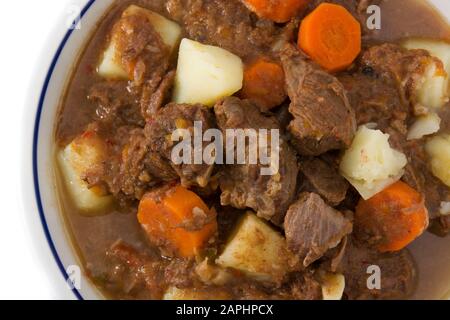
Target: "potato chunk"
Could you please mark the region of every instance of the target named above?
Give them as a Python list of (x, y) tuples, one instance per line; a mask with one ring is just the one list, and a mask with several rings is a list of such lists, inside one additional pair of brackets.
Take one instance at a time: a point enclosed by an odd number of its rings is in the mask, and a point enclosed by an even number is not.
[(100, 187), (89, 188), (87, 183), (83, 180), (83, 176), (90, 170), (103, 162), (105, 151), (103, 141), (97, 137), (95, 133), (88, 131), (76, 139), (65, 148), (59, 151), (57, 157), (58, 162), (63, 175), (67, 190), (77, 208), (85, 215), (94, 215), (99, 213), (112, 203), (112, 197), (107, 195)]
[(288, 270), (288, 253), (285, 238), (266, 223), (254, 214), (249, 212), (245, 215), (236, 228), (230, 240), (222, 253), (216, 261), (219, 266), (227, 268), (233, 268), (241, 271), (250, 277), (262, 281), (275, 281), (283, 278)]
[(183, 39), (180, 46), (176, 79), (173, 100), (178, 103), (187, 103), (192, 104), (199, 103), (208, 106), (213, 106), (219, 99), (232, 95), (241, 89), (243, 85), (243, 63), (239, 57), (221, 48), (202, 44), (188, 39)]
[[(134, 15), (144, 15), (152, 25), (163, 41), (173, 52), (178, 44), (181, 37), (182, 28), (178, 24), (152, 11), (139, 7), (135, 5), (131, 5), (123, 12), (122, 17), (128, 17)], [(122, 53), (117, 51), (116, 40), (119, 35), (113, 33), (111, 36), (111, 40), (107, 48), (103, 54), (102, 60), (99, 65), (98, 72), (100, 76), (110, 79), (118, 79), (131, 80), (130, 74), (129, 76), (121, 62), (121, 58)]]
[(322, 292), (323, 300), (341, 300), (345, 289), (345, 279), (344, 275), (340, 274), (336, 274), (327, 272), (324, 272), (320, 277), (320, 281), (322, 288)]
[(370, 198), (387, 187), (400, 179), (404, 173), (404, 168), (407, 163), (407, 159), (404, 154), (392, 148), (389, 144), (389, 135), (377, 130), (370, 129), (365, 126), (360, 126), (350, 147), (345, 153), (340, 164), (340, 172), (358, 191), (365, 200)]
[(449, 94), (448, 89), (449, 83), (447, 73), (443, 70), (441, 66), (434, 64), (430, 64), (427, 68), (424, 75), (423, 82), (418, 88), (417, 95), (418, 102), (422, 105), (428, 108), (434, 109), (438, 109), (444, 106), (449, 100)]
[(408, 49), (420, 49), (427, 50), (431, 55), (440, 60), (443, 64), (443, 71), (441, 66), (434, 64), (429, 66), (425, 74), (422, 86), (419, 87), (418, 92), (418, 98), (419, 102), (426, 107), (433, 108), (440, 108), (448, 101), (449, 95), (449, 80), (448, 76), (450, 73), (450, 44), (442, 41), (438, 41), (430, 39), (409, 39), (403, 43), (403, 46)]
[(450, 134), (443, 134), (430, 139), (426, 144), (426, 151), (430, 159), (431, 168), (434, 175), (441, 180), (445, 184), (450, 187)]
[(170, 287), (164, 295), (163, 300), (192, 300), (190, 301), (199, 300), (227, 300), (231, 299), (230, 295), (224, 291), (220, 291), (219, 289), (201, 289), (203, 288), (197, 289), (180, 289), (176, 287)]
[(433, 134), (440, 130), (440, 126), (441, 120), (439, 116), (435, 113), (428, 113), (430, 114), (418, 117), (414, 124), (410, 127), (407, 138), (409, 140), (414, 140), (423, 138), (425, 136)]

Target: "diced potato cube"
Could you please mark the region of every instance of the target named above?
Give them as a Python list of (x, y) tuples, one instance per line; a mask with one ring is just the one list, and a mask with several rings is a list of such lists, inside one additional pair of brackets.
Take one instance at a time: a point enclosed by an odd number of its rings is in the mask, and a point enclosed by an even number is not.
[(428, 51), (433, 56), (439, 59), (443, 64), (445, 72), (444, 74), (439, 66), (434, 65), (429, 67), (426, 73), (426, 77), (423, 84), (418, 93), (419, 102), (426, 107), (435, 108), (440, 108), (448, 101), (449, 91), (449, 82), (448, 75), (450, 75), (450, 44), (443, 41), (438, 41), (430, 39), (409, 39), (403, 43), (403, 46), (408, 49), (423, 49)]
[(345, 279), (344, 275), (340, 274), (329, 273), (325, 273), (321, 276), (321, 280), (322, 292), (323, 300), (341, 300), (345, 289)]
[(104, 192), (96, 188), (88, 188), (87, 184), (82, 178), (85, 173), (90, 169), (103, 161), (104, 149), (102, 141), (93, 132), (87, 132), (76, 139), (65, 148), (59, 151), (57, 158), (60, 166), (67, 189), (77, 208), (85, 215), (94, 215), (99, 213), (112, 203), (112, 197), (104, 194)]
[(241, 89), (243, 84), (243, 63), (239, 57), (221, 48), (202, 44), (188, 39), (183, 39), (180, 46), (176, 79), (173, 100), (178, 103), (188, 103), (192, 104), (199, 103), (208, 106), (213, 106), (219, 99), (232, 95)]
[[(139, 7), (135, 5), (130, 5), (123, 13), (122, 17), (126, 17), (138, 14), (145, 15), (158, 33), (165, 44), (174, 51), (178, 44), (181, 37), (182, 28), (178, 24), (150, 10)], [(130, 76), (122, 65), (121, 58), (122, 53), (117, 51), (116, 44), (117, 35), (112, 33), (111, 41), (103, 54), (103, 56), (98, 68), (98, 72), (100, 76), (110, 79), (116, 79), (131, 80)]]
[(422, 80), (423, 82), (418, 88), (417, 95), (418, 103), (427, 108), (436, 109), (443, 107), (449, 100), (449, 82), (447, 74), (442, 68), (442, 66), (438, 66), (433, 63), (427, 67), (427, 69)]
[(163, 41), (172, 51), (176, 48), (179, 43), (181, 36), (182, 30), (180, 26), (175, 22), (168, 19), (161, 15), (147, 9), (145, 9), (135, 5), (131, 5), (124, 11), (123, 16), (124, 17), (137, 14), (142, 14), (146, 15), (148, 19), (161, 37)]
[(430, 158), (431, 168), (434, 175), (441, 180), (445, 184), (450, 187), (450, 135), (446, 134), (444, 134), (431, 138), (426, 144), (426, 151)]
[(365, 126), (360, 126), (350, 147), (345, 153), (340, 164), (340, 173), (356, 188), (363, 198), (367, 200), (387, 187), (400, 179), (404, 173), (404, 168), (407, 163), (407, 159), (404, 154), (392, 148), (389, 143), (389, 135), (377, 130), (370, 129)]
[(98, 74), (102, 77), (109, 79), (124, 80), (129, 80), (130, 78), (129, 74), (125, 70), (122, 66), (120, 59), (120, 56), (116, 49), (116, 46), (113, 40), (103, 54), (103, 58), (98, 68)]
[(264, 281), (271, 281), (280, 279), (285, 275), (288, 270), (288, 253), (285, 238), (279, 233), (272, 228), (265, 222), (252, 213), (247, 213), (237, 226), (230, 240), (222, 253), (216, 261), (219, 266), (236, 269), (257, 280)]
[(232, 298), (224, 291), (209, 289), (179, 289), (176, 287), (170, 287), (164, 295), (163, 300), (228, 300)]
[(408, 140), (414, 140), (423, 138), (425, 136), (433, 134), (439, 131), (440, 127), (441, 119), (436, 113), (430, 113), (427, 115), (419, 117), (415, 122), (410, 128), (408, 134)]

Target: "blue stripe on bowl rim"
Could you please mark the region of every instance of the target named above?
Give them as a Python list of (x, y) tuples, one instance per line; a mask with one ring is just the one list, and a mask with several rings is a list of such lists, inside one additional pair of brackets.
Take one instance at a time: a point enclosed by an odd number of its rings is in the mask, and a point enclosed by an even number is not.
[[(39, 184), (38, 167), (37, 162), (39, 131), (43, 106), (43, 105), (51, 78), (57, 63), (63, 50), (74, 30), (69, 28), (62, 40), (54, 56), (44, 82), (39, 99), (35, 121), (33, 135), (33, 150), (32, 154), (33, 172), (33, 178), (36, 201), (43, 230), (49, 246), (60, 271), (66, 281), (70, 278), (69, 277), (59, 256), (50, 233), (44, 213)], [(89, 0), (87, 4), (83, 8), (80, 13), (80, 19), (82, 19), (86, 13), (91, 7), (96, 0)], [(80, 300), (84, 300), (79, 291), (74, 287), (72, 291), (76, 298)], [(75, 26), (76, 21), (74, 21)]]

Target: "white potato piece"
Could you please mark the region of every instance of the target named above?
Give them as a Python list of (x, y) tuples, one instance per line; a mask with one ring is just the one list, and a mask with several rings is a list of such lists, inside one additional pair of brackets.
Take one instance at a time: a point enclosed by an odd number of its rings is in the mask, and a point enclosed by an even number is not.
[(221, 255), (216, 259), (216, 264), (225, 268), (231, 268), (239, 270), (256, 280), (263, 281), (273, 281), (282, 278), (288, 270), (288, 253), (285, 238), (271, 227), (264, 221), (256, 216), (254, 213), (248, 212), (239, 223)]
[(422, 84), (418, 87), (417, 91), (417, 95), (418, 103), (427, 108), (432, 109), (438, 109), (444, 106), (449, 100), (449, 82), (447, 74), (442, 68), (442, 66), (439, 66), (433, 63), (427, 67), (424, 76)]
[(450, 134), (443, 134), (434, 137), (429, 140), (426, 144), (425, 148), (428, 155), (430, 159), (430, 163), (433, 174), (438, 178), (445, 184), (450, 187)]
[(174, 286), (169, 288), (163, 296), (163, 300), (192, 300), (190, 301), (199, 300), (227, 300), (231, 298), (227, 293), (223, 291), (203, 289), (180, 289)]
[(418, 117), (414, 124), (409, 128), (407, 139), (410, 140), (414, 140), (423, 138), (425, 136), (433, 134), (439, 131), (440, 129), (441, 120), (439, 116), (435, 113), (430, 113), (427, 115)]
[(345, 279), (344, 275), (325, 272), (320, 277), (320, 281), (322, 289), (322, 294), (323, 300), (341, 300), (345, 289)]
[(77, 208), (85, 215), (94, 215), (98, 214), (112, 203), (112, 196), (105, 195), (102, 191), (96, 188), (88, 188), (87, 183), (82, 178), (85, 173), (91, 168), (103, 161), (104, 149), (101, 141), (94, 135), (96, 134), (84, 134), (76, 139), (65, 148), (59, 151), (57, 157), (67, 190)]
[[(139, 14), (146, 16), (163, 41), (171, 49), (172, 53), (178, 45), (181, 37), (182, 29), (178, 24), (150, 10), (139, 7), (135, 5), (130, 5), (123, 13), (122, 17), (126, 17)], [(116, 43), (117, 35), (112, 34), (110, 43), (104, 53), (98, 68), (98, 74), (104, 78), (130, 80), (130, 75), (126, 72), (121, 63), (121, 52), (117, 52)]]
[(124, 69), (121, 64), (120, 60), (120, 56), (117, 52), (115, 42), (111, 41), (110, 45), (107, 48), (103, 54), (102, 60), (99, 65), (97, 71), (100, 76), (107, 79), (126, 80), (130, 80), (130, 76)]
[(419, 89), (418, 94), (419, 102), (426, 107), (433, 108), (440, 108), (448, 101), (449, 93), (449, 84), (450, 84), (448, 76), (450, 75), (450, 44), (445, 42), (431, 39), (409, 39), (403, 43), (403, 46), (408, 49), (421, 49), (426, 50), (433, 56), (439, 59), (443, 63), (444, 71), (446, 72), (442, 72), (441, 68), (435, 65), (429, 66), (428, 70), (427, 70), (423, 84)]
[(243, 84), (243, 73), (244, 73), (242, 60), (237, 56), (221, 48), (202, 44), (188, 39), (182, 39), (180, 47), (178, 61), (178, 65), (173, 100), (178, 103), (187, 103), (192, 104), (199, 103), (208, 106), (213, 106), (219, 99), (232, 95), (241, 89)]
[(340, 164), (340, 172), (358, 191), (363, 198), (367, 200), (387, 187), (400, 179), (404, 173), (404, 168), (407, 163), (407, 159), (404, 154), (392, 148), (389, 143), (389, 135), (384, 133), (379, 130), (370, 129), (365, 126), (360, 126), (350, 147), (345, 153)]

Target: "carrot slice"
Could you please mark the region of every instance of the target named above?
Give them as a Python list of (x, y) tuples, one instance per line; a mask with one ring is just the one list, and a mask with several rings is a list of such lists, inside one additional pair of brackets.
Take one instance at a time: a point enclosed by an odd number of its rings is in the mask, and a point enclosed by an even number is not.
[(138, 221), (142, 226), (151, 242), (158, 246), (164, 247), (170, 253), (186, 258), (194, 257), (199, 254), (201, 250), (215, 233), (217, 229), (217, 222), (214, 212), (208, 208), (201, 198), (194, 193), (180, 186), (170, 188), (166, 188), (147, 193), (142, 199), (139, 205), (138, 214)]
[(328, 3), (324, 3), (319, 6), (303, 20), (300, 27), (298, 44), (300, 48), (311, 57), (311, 59), (328, 71), (335, 72), (343, 70), (350, 66), (359, 54), (361, 50), (361, 28), (360, 23), (342, 6)]
[(260, 110), (267, 111), (281, 104), (286, 98), (286, 94), (284, 86), (284, 72), (281, 66), (264, 58), (259, 58), (259, 59), (245, 67), (243, 88), (241, 94), (242, 98), (251, 100), (260, 107)]
[(245, 0), (243, 1), (250, 10), (256, 13), (259, 17), (268, 19), (278, 23), (282, 23), (287, 22), (299, 13), (301, 9), (305, 8), (310, 1), (311, 0)]
[(368, 235), (369, 239), (373, 240), (380, 252), (389, 252), (398, 251), (402, 249), (422, 234), (429, 224), (428, 212), (424, 204), (424, 199), (422, 195), (403, 182), (399, 181), (368, 200), (361, 200), (357, 206), (355, 216), (355, 228), (356, 234)]

